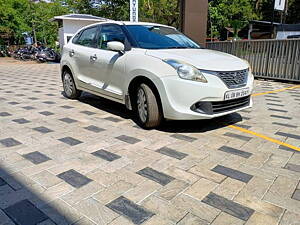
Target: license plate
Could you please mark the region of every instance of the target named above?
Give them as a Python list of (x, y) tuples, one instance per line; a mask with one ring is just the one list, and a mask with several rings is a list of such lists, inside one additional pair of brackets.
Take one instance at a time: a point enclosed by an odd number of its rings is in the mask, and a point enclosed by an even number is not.
[(246, 88), (242, 89), (229, 91), (228, 90), (225, 94), (224, 100), (228, 100), (244, 97), (250, 95), (250, 90), (249, 88)]

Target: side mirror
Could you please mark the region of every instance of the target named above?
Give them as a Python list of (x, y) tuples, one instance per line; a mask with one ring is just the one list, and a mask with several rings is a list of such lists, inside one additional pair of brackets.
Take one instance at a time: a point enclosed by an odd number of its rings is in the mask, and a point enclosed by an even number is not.
[(121, 52), (123, 53), (125, 49), (125, 47), (123, 43), (116, 41), (111, 41), (107, 43), (107, 49), (110, 50), (114, 51)]

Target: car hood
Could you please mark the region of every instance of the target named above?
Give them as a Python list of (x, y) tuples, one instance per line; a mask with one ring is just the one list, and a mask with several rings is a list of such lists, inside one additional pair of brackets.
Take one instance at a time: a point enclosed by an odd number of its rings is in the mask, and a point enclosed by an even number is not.
[(229, 54), (217, 51), (205, 49), (167, 49), (165, 50), (147, 50), (145, 55), (147, 55), (159, 58), (163, 60), (168, 59), (178, 60), (192, 65), (199, 69), (213, 71), (233, 71), (246, 69), (250, 66), (245, 61), (239, 58)]

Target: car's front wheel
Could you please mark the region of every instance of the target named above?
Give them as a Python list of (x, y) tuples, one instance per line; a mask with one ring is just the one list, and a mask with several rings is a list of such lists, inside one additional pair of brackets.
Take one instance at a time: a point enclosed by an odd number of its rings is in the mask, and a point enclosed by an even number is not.
[(63, 76), (63, 84), (64, 92), (67, 98), (72, 99), (76, 99), (81, 95), (81, 91), (76, 88), (74, 80), (70, 72), (68, 71), (64, 71)]
[(162, 118), (162, 112), (161, 114), (160, 106), (158, 100), (153, 91), (147, 84), (142, 84), (137, 88), (136, 97), (136, 106), (137, 116), (142, 127), (147, 128), (152, 128), (157, 127), (161, 124)]

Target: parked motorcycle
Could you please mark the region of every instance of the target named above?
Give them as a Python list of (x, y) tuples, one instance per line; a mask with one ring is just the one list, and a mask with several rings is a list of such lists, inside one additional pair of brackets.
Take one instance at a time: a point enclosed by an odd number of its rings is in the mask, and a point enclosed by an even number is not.
[(60, 54), (56, 53), (52, 48), (43, 48), (39, 49), (36, 55), (36, 60), (41, 63), (48, 62), (60, 62)]
[(13, 57), (16, 59), (27, 61), (25, 60), (36, 60), (36, 61), (41, 63), (48, 62), (60, 62), (60, 54), (55, 52), (55, 49), (45, 47), (41, 45), (37, 47), (32, 46), (28, 46), (23, 48), (18, 49), (13, 53)]

